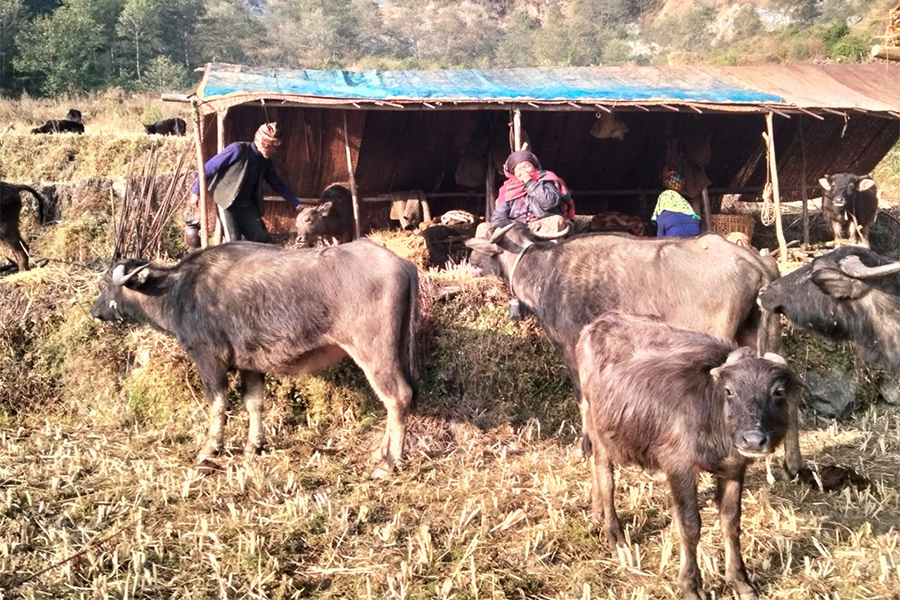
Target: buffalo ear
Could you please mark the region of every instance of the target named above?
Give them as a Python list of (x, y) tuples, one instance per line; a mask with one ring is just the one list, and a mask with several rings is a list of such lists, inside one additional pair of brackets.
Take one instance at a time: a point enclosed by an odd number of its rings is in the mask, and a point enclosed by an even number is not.
[(827, 269), (814, 270), (810, 276), (813, 283), (829, 296), (839, 299), (852, 299), (859, 298), (863, 293), (865, 288), (863, 283), (856, 279), (843, 274), (836, 269), (826, 268)]
[(822, 188), (827, 191), (831, 189), (831, 185), (826, 174), (826, 176), (819, 179), (819, 183)]
[(470, 249), (492, 256), (499, 254), (503, 251), (499, 246), (483, 238), (475, 237), (465, 241), (465, 245)]
[(858, 186), (858, 190), (865, 191), (875, 186), (875, 181), (871, 178), (867, 177), (859, 181)]
[(318, 206), (316, 209), (323, 217), (327, 217), (330, 213), (332, 209), (333, 205), (333, 201), (327, 201)]

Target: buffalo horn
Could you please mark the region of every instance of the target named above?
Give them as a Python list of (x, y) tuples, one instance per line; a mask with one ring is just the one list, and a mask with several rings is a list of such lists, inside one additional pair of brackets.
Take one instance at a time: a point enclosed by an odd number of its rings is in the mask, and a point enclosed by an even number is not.
[(782, 365), (787, 366), (787, 361), (781, 355), (771, 352), (766, 352), (763, 357), (764, 359), (774, 363)]
[(123, 286), (134, 276), (150, 266), (149, 262), (134, 269), (129, 273), (125, 274), (125, 266), (121, 264), (116, 266), (112, 274), (112, 283), (117, 286)]
[(868, 267), (864, 265), (858, 256), (850, 256), (840, 261), (840, 268), (843, 273), (851, 277), (859, 279), (863, 279), (879, 277), (894, 274), (900, 272), (900, 262), (896, 262), (874, 267)]
[(495, 243), (506, 234), (509, 230), (515, 226), (515, 222), (511, 222), (496, 230), (492, 234), (489, 240), (491, 243)]

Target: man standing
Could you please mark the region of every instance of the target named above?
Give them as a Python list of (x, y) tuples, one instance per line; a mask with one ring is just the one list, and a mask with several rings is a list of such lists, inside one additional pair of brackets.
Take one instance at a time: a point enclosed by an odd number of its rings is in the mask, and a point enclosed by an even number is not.
[[(272, 240), (262, 220), (263, 208), (262, 181), (264, 180), (297, 211), (302, 203), (275, 172), (271, 160), (281, 143), (281, 132), (276, 122), (262, 124), (256, 132), (253, 142), (235, 142), (227, 146), (218, 154), (205, 163), (204, 168), (209, 191), (217, 205), (218, 216), (222, 223), (226, 241), (247, 240), (266, 243)], [(199, 176), (191, 191), (191, 206), (196, 207), (199, 200)]]

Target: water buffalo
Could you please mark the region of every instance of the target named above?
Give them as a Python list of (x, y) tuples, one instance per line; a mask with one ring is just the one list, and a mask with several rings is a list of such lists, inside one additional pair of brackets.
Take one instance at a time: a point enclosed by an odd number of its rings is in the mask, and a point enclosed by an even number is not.
[[(561, 353), (580, 402), (581, 392), (575, 358), (575, 346), (582, 329), (603, 312), (618, 310), (636, 314), (656, 316), (673, 325), (689, 328), (765, 352), (780, 350), (780, 326), (776, 317), (758, 307), (756, 300), (759, 290), (778, 277), (777, 266), (750, 250), (730, 243), (716, 234), (687, 239), (649, 239), (610, 234), (590, 234), (577, 236), (559, 243), (540, 241), (525, 227), (508, 225), (495, 231), (490, 240), (477, 237), (466, 242), (473, 251), (470, 260), (476, 267), (508, 281), (511, 293), (537, 318)], [(799, 446), (796, 405), (791, 412), (784, 467), (788, 474), (795, 475), (803, 464)]]
[(900, 279), (897, 275), (900, 270), (900, 263), (891, 261), (868, 249), (856, 246), (844, 246), (816, 258), (812, 262), (769, 284), (759, 292), (759, 301), (766, 310), (785, 315), (794, 324), (833, 340), (851, 342), (858, 350), (863, 358), (880, 366), (900, 378)]
[(859, 176), (851, 173), (843, 172), (832, 175), (826, 175), (818, 181), (823, 188), (822, 209), (823, 217), (832, 228), (835, 241), (839, 242), (845, 238), (844, 232), (848, 230), (850, 242), (868, 247), (868, 229), (875, 220), (878, 209), (877, 189), (874, 181), (870, 175)]
[(21, 192), (26, 191), (32, 194), (37, 201), (39, 223), (43, 223), (44, 207), (44, 199), (34, 188), (24, 185), (17, 185), (4, 182), (0, 182), (0, 241), (9, 246), (13, 253), (19, 272), (29, 269), (29, 248), (22, 238), (19, 227), (19, 220), (22, 207)]
[(31, 130), (31, 134), (50, 133), (63, 133), (68, 132), (82, 134), (85, 130), (82, 119), (82, 115), (80, 111), (76, 109), (69, 109), (64, 119), (53, 120), (49, 120), (43, 125)]
[(340, 184), (332, 184), (325, 189), (320, 197), (320, 203), (313, 205), (306, 205), (301, 208), (296, 218), (297, 244), (302, 247), (312, 247), (321, 242), (332, 244), (341, 244), (353, 240), (354, 227), (352, 207), (352, 196), (350, 190)]
[(187, 122), (182, 118), (177, 118), (162, 119), (150, 124), (143, 124), (147, 134), (169, 135), (184, 136), (187, 130)]
[(126, 319), (143, 323), (176, 337), (195, 363), (212, 409), (207, 441), (199, 455), (199, 462), (216, 455), (222, 448), (229, 371), (236, 370), (241, 373), (243, 397), (251, 418), (246, 453), (258, 452), (265, 444), (262, 416), (265, 373), (301, 374), (323, 368), (348, 355), (360, 366), (387, 410), (387, 427), (376, 456), (379, 463), (372, 476), (385, 475), (401, 459), (405, 433), (405, 415), (413, 405), (416, 379), (415, 338), (418, 309), (418, 275), (415, 266), (372, 241), (360, 240), (350, 244), (314, 250), (289, 251), (268, 244), (232, 242), (191, 253), (173, 267), (158, 266), (137, 258), (120, 261), (110, 270), (105, 288), (90, 309), (93, 317), (108, 321)]
[(666, 473), (682, 547), (679, 581), (683, 597), (691, 600), (705, 598), (696, 554), (701, 525), (697, 493), (697, 473), (701, 470), (715, 474), (720, 521), (726, 545), (725, 560), (726, 581), (742, 600), (758, 598), (746, 572), (740, 550), (741, 497), (745, 471), (750, 459), (771, 454), (786, 434), (792, 396), (796, 398), (800, 385), (782, 357), (771, 352), (758, 359), (752, 350), (702, 333), (674, 327), (658, 321), (611, 312), (602, 315), (582, 332), (576, 352), (582, 389), (588, 408), (587, 431), (593, 449), (592, 494), (595, 517), (605, 516), (605, 532), (611, 547), (626, 542), (614, 505), (614, 464), (632, 464)]

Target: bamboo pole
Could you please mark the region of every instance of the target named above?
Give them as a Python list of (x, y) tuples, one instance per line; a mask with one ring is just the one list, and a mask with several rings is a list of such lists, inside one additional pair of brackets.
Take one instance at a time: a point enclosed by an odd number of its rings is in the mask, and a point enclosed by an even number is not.
[(805, 149), (802, 125), (803, 121), (802, 116), (798, 121), (798, 127), (801, 158), (801, 191), (802, 209), (803, 231), (803, 248), (809, 248), (809, 225), (808, 204), (807, 181), (807, 170)]
[(207, 201), (208, 195), (207, 184), (204, 167), (206, 162), (203, 150), (203, 142), (202, 121), (199, 111), (199, 105), (196, 100), (192, 102), (195, 130), (195, 139), (198, 168), (199, 192), (199, 210), (200, 238), (201, 248), (206, 248), (209, 244), (208, 235), (207, 212)]
[(780, 197), (774, 137), (773, 112), (766, 113), (767, 134), (766, 138), (768, 153), (768, 157), (772, 179), (776, 232), (780, 253), (779, 261), (784, 265), (787, 261), (787, 247), (784, 235), (781, 214)]
[(894, 46), (878, 45), (874, 45), (871, 50), (872, 57), (889, 60), (900, 61), (900, 47)]
[(349, 140), (348, 128), (347, 111), (343, 111), (343, 125), (345, 142), (345, 146), (352, 200), (354, 221), (354, 239), (360, 238), (360, 210), (358, 193)]

